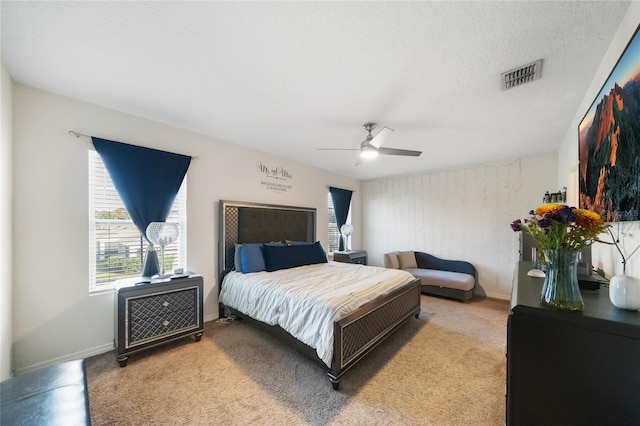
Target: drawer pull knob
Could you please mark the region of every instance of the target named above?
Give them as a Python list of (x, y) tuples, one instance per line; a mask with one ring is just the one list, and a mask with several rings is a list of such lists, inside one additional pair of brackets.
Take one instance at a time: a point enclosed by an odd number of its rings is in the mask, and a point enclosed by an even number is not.
[(169, 325), (169, 323), (166, 319), (164, 322), (163, 320), (163, 324), (162, 322), (163, 326), (167, 327), (165, 326)]
[(169, 302), (167, 301), (166, 300), (163, 304), (163, 305), (166, 309), (167, 306), (169, 306)]

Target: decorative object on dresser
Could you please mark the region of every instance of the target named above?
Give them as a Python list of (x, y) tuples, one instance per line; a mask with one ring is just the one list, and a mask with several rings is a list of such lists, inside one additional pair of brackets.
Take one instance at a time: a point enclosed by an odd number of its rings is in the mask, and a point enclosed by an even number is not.
[(542, 303), (562, 310), (579, 311), (585, 308), (579, 286), (577, 274), (577, 266), (580, 251), (596, 242), (604, 242), (599, 239), (599, 235), (607, 230), (610, 225), (604, 223), (599, 214), (589, 210), (579, 209), (562, 204), (545, 204), (530, 212), (529, 217), (523, 221), (518, 218), (511, 223), (512, 230), (516, 232), (522, 231), (530, 235), (544, 252), (546, 263), (546, 267), (540, 299)]
[(354, 228), (352, 224), (344, 224), (340, 229), (340, 231), (344, 239), (344, 245), (345, 251), (350, 251), (351, 249), (351, 235), (353, 234)]
[(564, 187), (562, 189), (555, 193), (549, 193), (549, 191), (546, 191), (543, 198), (543, 204), (554, 203), (566, 203), (566, 193), (567, 189), (568, 188)]
[(424, 252), (412, 251), (397, 251), (384, 254), (384, 268), (401, 269), (406, 270), (421, 281), (421, 293), (453, 298), (465, 301), (473, 297), (476, 281), (476, 269), (470, 262), (457, 260), (441, 259)]
[(176, 241), (179, 231), (177, 224), (166, 222), (151, 222), (146, 229), (146, 238), (154, 245), (159, 245), (161, 249), (162, 264), (160, 273), (153, 278), (167, 278), (171, 276), (171, 274), (165, 274), (165, 247)]
[(640, 279), (625, 275), (616, 275), (611, 278), (609, 285), (609, 296), (612, 304), (621, 309), (636, 311), (640, 310)]
[(610, 302), (605, 289), (581, 291), (586, 307), (579, 313), (562, 311), (540, 304), (539, 299), (543, 281), (526, 275), (531, 262), (518, 262), (515, 271), (510, 313), (507, 324), (507, 426), (532, 425), (640, 425), (640, 361), (640, 312), (616, 309)]
[(620, 235), (624, 236), (626, 232), (620, 230), (621, 223), (617, 223), (617, 238), (610, 227), (608, 230), (614, 244), (620, 255), (622, 260), (622, 275), (615, 275), (611, 278), (609, 288), (609, 294), (611, 302), (617, 307), (621, 309), (640, 310), (640, 281), (638, 278), (626, 275), (626, 266), (629, 258), (636, 254), (640, 248), (640, 245), (635, 247), (628, 256), (620, 246)]
[(200, 341), (203, 334), (203, 281), (201, 276), (192, 275), (173, 279), (155, 280), (150, 283), (137, 284), (135, 280), (130, 279), (116, 282), (116, 342), (116, 357), (121, 367), (126, 366), (130, 354), (183, 337), (193, 335), (196, 341)]
[(334, 261), (347, 263), (367, 265), (367, 252), (364, 250), (349, 250), (347, 251), (338, 251), (334, 252), (333, 257)]

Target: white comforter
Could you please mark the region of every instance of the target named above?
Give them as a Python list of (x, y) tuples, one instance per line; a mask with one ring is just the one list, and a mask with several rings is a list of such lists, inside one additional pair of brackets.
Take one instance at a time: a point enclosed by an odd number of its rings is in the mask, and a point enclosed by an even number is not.
[(400, 287), (414, 280), (413, 276), (405, 271), (335, 262), (310, 265), (270, 272), (261, 272), (245, 274), (233, 271), (226, 275), (223, 281), (219, 299), (224, 305), (234, 308), (253, 318), (271, 325), (278, 325), (302, 342), (316, 349), (319, 358), (330, 368), (333, 354), (333, 323), (359, 307)]

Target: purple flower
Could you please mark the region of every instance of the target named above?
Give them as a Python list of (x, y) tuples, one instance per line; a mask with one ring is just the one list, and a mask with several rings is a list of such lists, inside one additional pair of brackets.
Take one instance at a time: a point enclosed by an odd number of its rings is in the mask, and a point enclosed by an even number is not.
[(545, 217), (538, 221), (538, 226), (543, 229), (549, 227), (552, 223), (552, 219)]
[(577, 217), (572, 208), (568, 207), (565, 207), (556, 214), (554, 218), (556, 220), (563, 224), (567, 224), (576, 221)]
[(516, 232), (520, 231), (520, 224), (523, 222), (519, 219), (515, 219), (510, 225), (513, 231)]

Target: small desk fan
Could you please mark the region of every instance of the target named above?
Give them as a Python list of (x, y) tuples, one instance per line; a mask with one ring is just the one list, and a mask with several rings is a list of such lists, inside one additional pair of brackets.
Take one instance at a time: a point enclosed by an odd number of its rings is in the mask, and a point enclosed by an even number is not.
[(158, 276), (154, 276), (154, 278), (166, 278), (172, 275), (170, 274), (165, 274), (165, 247), (176, 240), (179, 232), (177, 224), (165, 222), (151, 222), (146, 229), (146, 236), (152, 244), (160, 246), (162, 254), (162, 263), (161, 272)]

